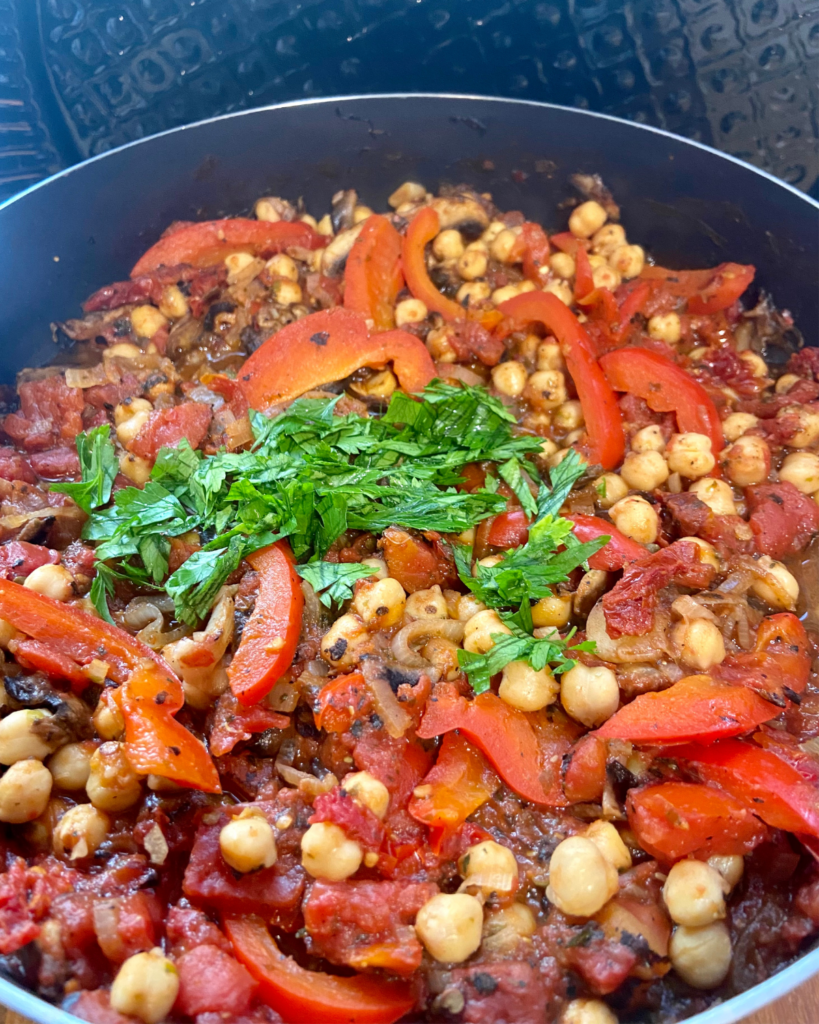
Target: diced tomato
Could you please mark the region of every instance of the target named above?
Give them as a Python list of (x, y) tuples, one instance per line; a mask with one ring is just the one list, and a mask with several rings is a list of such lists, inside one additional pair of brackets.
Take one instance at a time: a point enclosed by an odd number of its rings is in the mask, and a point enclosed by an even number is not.
[(661, 908), (655, 903), (644, 903), (625, 895), (619, 895), (610, 900), (594, 918), (601, 924), (607, 937), (622, 942), (628, 942), (625, 936), (644, 938), (650, 952), (661, 958), (667, 957), (672, 924)]
[(347, 675), (337, 677), (327, 682), (322, 688), (318, 697), (318, 709), (315, 714), (315, 722), (317, 727), (332, 733), (342, 733), (349, 729), (353, 721), (366, 715), (372, 707), (372, 701), (363, 676), (359, 671)]
[(26, 577), (37, 568), (43, 565), (60, 563), (60, 552), (39, 545), (13, 540), (0, 544), (0, 575), (7, 579), (12, 579), (18, 576)]
[(174, 1007), (176, 1011), (190, 1017), (209, 1012), (224, 1014), (227, 1019), (232, 1020), (248, 1010), (258, 986), (245, 967), (217, 946), (204, 944), (196, 947), (180, 957), (176, 965), (179, 976), (179, 991)]
[(120, 1013), (112, 1008), (110, 1004), (110, 993), (108, 989), (98, 989), (81, 991), (75, 1001), (71, 1002), (67, 1009), (73, 1016), (92, 1024), (134, 1024), (134, 1018)]
[(535, 965), (527, 960), (503, 960), (478, 963), (470, 967), (458, 967), (448, 973), (450, 982), (466, 1000), (460, 1019), (466, 1024), (527, 1024), (555, 1019), (556, 996), (562, 987), (562, 979), (557, 978), (557, 971), (550, 972), (546, 966)]
[(76, 437), (83, 429), (82, 412), (85, 404), (82, 389), (67, 387), (63, 374), (56, 374), (39, 380), (21, 383), (18, 389), (20, 400), (20, 412), (8, 414), (3, 422), (3, 428), (6, 434), (29, 452), (49, 449), (62, 442), (67, 445), (73, 445)]
[(280, 714), (261, 704), (246, 707), (239, 703), (231, 693), (224, 693), (216, 702), (213, 725), (210, 732), (209, 743), (211, 752), (216, 758), (232, 751), (236, 744), (251, 739), (253, 734), (263, 732), (269, 729), (285, 729), (291, 724), (288, 716)]
[(230, 944), (214, 922), (209, 920), (203, 911), (184, 905), (187, 901), (181, 903), (169, 908), (165, 921), (166, 936), (174, 954), (178, 957), (199, 945), (215, 946), (228, 952), (231, 948)]
[(476, 810), (490, 798), (500, 784), (498, 777), (487, 764), (482, 754), (456, 730), (443, 736), (436, 763), (424, 778), (418, 789), (418, 795), (413, 795), (408, 808), (413, 818), (430, 827), (430, 847), (437, 853), (446, 835), (454, 831)]
[(780, 613), (762, 619), (753, 650), (727, 656), (721, 664), (713, 667), (712, 674), (721, 679), (749, 686), (765, 694), (783, 699), (790, 693), (799, 694), (805, 690), (810, 673), (811, 658), (808, 649), (808, 639), (804, 627), (797, 617), (791, 613)]
[(330, 822), (339, 826), (352, 839), (358, 842), (365, 850), (376, 851), (380, 848), (383, 841), (384, 829), (380, 820), (369, 808), (349, 795), (339, 786), (328, 793), (319, 795), (314, 801), (313, 812), (308, 823)]
[(665, 690), (643, 694), (623, 707), (597, 730), (597, 735), (607, 739), (619, 739), (656, 746), (700, 740), (706, 742), (751, 732), (757, 726), (776, 717), (780, 710), (750, 689), (718, 682), (705, 675), (686, 677)]
[(78, 453), (75, 448), (60, 447), (41, 452), (34, 452), (30, 457), (30, 464), (35, 473), (44, 479), (56, 481), (69, 480), (79, 475), (81, 470)]
[(384, 533), (381, 542), (390, 576), (399, 581), (406, 592), (411, 593), (437, 585), (444, 587), (451, 586), (457, 577), (453, 563), (441, 545), (436, 546), (397, 527), (390, 526)]
[(607, 535), (609, 539), (606, 545), (589, 558), (590, 568), (608, 571), (617, 571), (632, 562), (639, 561), (647, 557), (648, 553), (644, 547), (621, 532), (613, 524), (595, 516), (579, 514), (573, 514), (566, 517), (573, 523), (573, 534), (584, 543)]
[(490, 545), (508, 550), (523, 545), (528, 539), (529, 528), (531, 520), (522, 509), (516, 508), (495, 517), (491, 520), (488, 528), (487, 541)]
[(747, 803), (715, 788), (702, 784), (671, 781), (629, 791), (626, 804), (629, 825), (644, 850), (664, 863), (672, 862), (694, 854), (701, 858), (713, 855), (746, 854), (766, 838), (767, 830)]
[(13, 447), (0, 447), (0, 479), (11, 481), (19, 480), (25, 483), (36, 484), (37, 477), (26, 457), (17, 452)]
[(349, 881), (338, 883), (316, 881), (302, 907), (309, 938), (309, 950), (334, 963), (349, 966), (361, 971), (378, 969), (401, 975), (411, 975), (420, 968), (423, 950), (411, 927), (420, 908), (439, 891), (436, 884), (428, 882), (398, 881)]
[(746, 489), (746, 499), (751, 513), (749, 522), (761, 552), (777, 559), (800, 553), (813, 535), (819, 531), (819, 506), (809, 496), (802, 494), (791, 482), (781, 481), (776, 483), (755, 485)]
[(607, 747), (604, 741), (594, 735), (587, 735), (579, 740), (565, 757), (563, 771), (563, 787), (567, 800), (571, 803), (599, 801), (602, 796), (606, 781), (606, 769)]
[(93, 906), (94, 930), (100, 947), (107, 958), (118, 965), (134, 954), (152, 949), (157, 943), (157, 927), (162, 917), (162, 906), (157, 897), (144, 891), (138, 891), (129, 895), (99, 900)]
[(212, 418), (211, 408), (204, 403), (192, 402), (185, 402), (173, 408), (157, 410), (151, 413), (148, 420), (134, 439), (126, 446), (135, 455), (153, 463), (161, 447), (176, 447), (182, 439), (187, 439), (192, 448), (197, 449), (206, 437)]

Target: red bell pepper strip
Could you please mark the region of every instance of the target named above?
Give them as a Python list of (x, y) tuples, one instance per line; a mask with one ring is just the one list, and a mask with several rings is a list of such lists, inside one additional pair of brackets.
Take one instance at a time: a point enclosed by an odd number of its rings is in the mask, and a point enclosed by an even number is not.
[(718, 682), (704, 674), (684, 678), (666, 690), (644, 694), (623, 707), (597, 730), (597, 735), (607, 739), (620, 739), (654, 746), (689, 742), (696, 739), (706, 742), (750, 732), (758, 725), (777, 716), (781, 711), (749, 689)]
[(713, 855), (745, 855), (766, 838), (767, 830), (746, 802), (718, 789), (703, 784), (670, 781), (630, 791), (625, 804), (629, 825), (644, 850), (658, 860), (669, 863), (696, 853), (700, 857)]
[(808, 639), (803, 625), (793, 613), (785, 612), (764, 618), (760, 624), (753, 650), (727, 656), (720, 665), (714, 667), (712, 675), (723, 680), (749, 686), (769, 696), (777, 697), (783, 705), (788, 690), (792, 694), (802, 693), (806, 686), (810, 675), (811, 658), (808, 649)]
[(578, 247), (575, 254), (576, 266), (574, 290), (574, 297), (576, 302), (582, 302), (591, 296), (595, 289), (591, 267), (588, 254), (584, 248)]
[(627, 392), (644, 399), (652, 410), (659, 412), (675, 412), (679, 431), (704, 434), (710, 438), (713, 453), (719, 452), (724, 444), (720, 417), (707, 391), (682, 368), (658, 353), (642, 348), (627, 348), (608, 353), (601, 358), (600, 364), (610, 385), (617, 391)]
[(243, 963), (259, 985), (259, 996), (289, 1024), (391, 1024), (410, 1012), (416, 1002), (412, 988), (408, 983), (387, 981), (373, 976), (344, 977), (308, 970), (280, 951), (263, 920), (256, 916), (226, 917), (223, 924), (238, 960)]
[(409, 289), (414, 297), (423, 301), (429, 310), (440, 313), (447, 321), (466, 319), (466, 310), (458, 302), (443, 295), (436, 287), (429, 276), (426, 265), (425, 246), (439, 234), (440, 224), (437, 212), (431, 207), (427, 206), (418, 211), (408, 226), (403, 243), (403, 269)]
[(575, 258), (579, 247), (587, 250), (589, 243), (585, 240), (579, 239), (569, 231), (553, 234), (550, 239), (552, 246), (569, 255)]
[(430, 845), (434, 852), (438, 852), (445, 837), (455, 831), (470, 815), (487, 801), (500, 785), (499, 779), (486, 762), (482, 754), (457, 732), (448, 732), (443, 738), (436, 763), (429, 771), (416, 791), (425, 795), (414, 795), (408, 805), (409, 814), (416, 820), (428, 826), (431, 832)]
[(729, 308), (738, 300), (753, 280), (755, 273), (755, 266), (732, 263), (724, 263), (713, 269), (692, 271), (676, 271), (661, 267), (646, 266), (640, 275), (643, 279), (661, 281), (665, 289), (677, 297), (686, 299), (688, 312), (697, 315), (710, 315)]
[(548, 271), (549, 267), (550, 246), (548, 237), (542, 227), (534, 222), (524, 222), (513, 249), (513, 255), (523, 263), (523, 271), (526, 278), (539, 286), (543, 284), (544, 276)]
[(108, 675), (116, 682), (123, 683), (145, 658), (155, 661), (170, 687), (181, 697), (182, 691), (181, 683), (162, 658), (146, 645), (123, 630), (73, 606), (56, 601), (13, 582), (0, 579), (0, 617), (31, 638), (45, 643), (80, 666), (86, 666), (95, 659), (106, 662), (109, 666)]
[(566, 802), (561, 788), (558, 796), (553, 785), (546, 789), (540, 776), (544, 769), (538, 735), (532, 721), (527, 714), (512, 707), (490, 692), (482, 693), (470, 701), (458, 694), (456, 688), (450, 684), (439, 684), (433, 692), (417, 732), (418, 738), (429, 739), (457, 729), (480, 749), (506, 784), (521, 796), (535, 803), (551, 806), (564, 806)]
[(420, 392), (436, 376), (434, 363), (424, 343), (409, 333), (399, 330), (384, 331), (369, 337), (364, 317), (340, 307), (311, 314), (283, 328), (269, 338), (246, 361), (239, 374), (239, 380), (250, 408), (262, 411), (275, 404), (292, 400), (308, 391), (345, 378), (362, 367), (382, 367), (391, 361), (401, 386), (408, 393)]
[(769, 750), (760, 748), (751, 743), (730, 739), (706, 747), (695, 744), (673, 751), (672, 755), (693, 765), (702, 779), (745, 801), (764, 822), (772, 827), (819, 837), (819, 790), (804, 779), (798, 771)]
[(27, 668), (43, 671), (50, 676), (70, 682), (72, 690), (76, 693), (82, 693), (91, 681), (89, 675), (73, 660), (50, 645), (37, 640), (26, 639), (18, 640), (12, 639), (8, 645), (17, 662)]
[(602, 797), (606, 782), (607, 745), (601, 738), (591, 734), (582, 737), (563, 759), (563, 786), (566, 797), (571, 803), (599, 801)]
[(553, 294), (534, 291), (519, 295), (501, 304), (498, 309), (514, 323), (524, 324), (537, 320), (556, 336), (578, 393), (584, 415), (590, 450), (590, 462), (600, 464), (606, 469), (612, 469), (619, 465), (625, 453), (625, 440), (620, 412), (616, 397), (597, 362), (588, 335), (569, 308)]
[(247, 561), (259, 574), (259, 590), (253, 613), (244, 628), (240, 644), (228, 669), (228, 675), (233, 693), (242, 704), (251, 705), (260, 701), (291, 666), (300, 634), (304, 600), (300, 580), (294, 568), (292, 553), (286, 541), (280, 541), (247, 556)]
[(565, 516), (573, 523), (573, 534), (583, 543), (605, 536), (609, 537), (608, 543), (589, 559), (590, 568), (608, 571), (616, 571), (623, 568), (626, 564), (645, 558), (649, 553), (642, 545), (622, 533), (610, 522), (595, 516), (579, 514)]
[(156, 774), (187, 787), (220, 794), (221, 788), (217, 770), (205, 746), (186, 728), (173, 717), (181, 707), (184, 699), (168, 687), (168, 682), (152, 661), (145, 661), (112, 695), (121, 709), (125, 722), (125, 753), (133, 768), (141, 774)]
[(265, 258), (293, 247), (314, 250), (326, 246), (327, 239), (304, 222), (268, 222), (245, 218), (228, 218), (189, 224), (161, 238), (137, 262), (131, 272), (131, 278), (150, 273), (163, 265), (170, 267), (185, 264), (201, 267), (213, 266), (220, 263), (230, 254), (241, 251)]
[(616, 345), (624, 344), (637, 316), (642, 313), (651, 293), (652, 287), (648, 281), (627, 282), (622, 290), (618, 289), (617, 296), (620, 297), (625, 290), (625, 294), (619, 306), (619, 326), (612, 337)]
[(397, 296), (403, 286), (403, 274), (401, 268), (402, 239), (399, 233), (386, 217), (374, 214), (367, 219), (347, 258), (344, 275), (344, 307), (373, 321), (376, 332), (395, 328), (394, 308)]

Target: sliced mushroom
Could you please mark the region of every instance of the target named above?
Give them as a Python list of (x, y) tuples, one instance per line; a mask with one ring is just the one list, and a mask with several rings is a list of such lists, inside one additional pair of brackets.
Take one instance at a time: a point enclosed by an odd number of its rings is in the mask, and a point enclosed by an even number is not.
[(456, 229), (469, 239), (477, 238), (489, 225), (489, 216), (485, 208), (473, 197), (463, 194), (457, 194), (433, 199), (431, 205), (438, 215), (441, 229)]
[(39, 732), (43, 739), (57, 746), (62, 744), (91, 738), (93, 734), (90, 710), (84, 702), (73, 694), (57, 690), (43, 672), (35, 672), (29, 675), (6, 676), (4, 682), (7, 704), (14, 709), (27, 708), (46, 708), (54, 715), (36, 724), (34, 731)]
[(354, 226), (354, 211), (358, 203), (358, 195), (354, 189), (338, 191), (332, 198), (331, 205), (331, 222), (335, 235)]
[(332, 277), (339, 276), (343, 273), (347, 258), (355, 241), (363, 227), (363, 222), (336, 235), (322, 253), (321, 266), (322, 272), (325, 276)]

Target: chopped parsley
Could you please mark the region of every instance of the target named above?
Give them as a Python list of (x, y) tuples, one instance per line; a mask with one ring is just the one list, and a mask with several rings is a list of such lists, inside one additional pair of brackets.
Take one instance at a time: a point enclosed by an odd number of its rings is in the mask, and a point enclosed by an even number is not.
[(77, 436), (76, 443), (82, 475), (82, 482), (53, 483), (51, 490), (69, 495), (83, 511), (87, 513), (109, 502), (114, 480), (119, 470), (118, 462), (114, 448), (110, 440), (110, 427), (106, 424), (94, 428)]

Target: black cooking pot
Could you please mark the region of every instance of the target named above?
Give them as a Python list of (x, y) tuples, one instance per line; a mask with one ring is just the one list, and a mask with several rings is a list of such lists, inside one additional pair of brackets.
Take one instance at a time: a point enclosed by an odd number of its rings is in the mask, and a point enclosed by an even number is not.
[[(259, 195), (303, 196), (307, 209), (320, 216), (338, 188), (355, 187), (364, 203), (382, 210), (391, 191), (404, 180), (417, 179), (434, 191), (442, 183), (466, 182), (491, 193), (501, 209), (519, 209), (548, 228), (563, 229), (567, 216), (559, 204), (575, 195), (568, 176), (577, 171), (600, 173), (620, 204), (629, 237), (644, 246), (659, 263), (678, 268), (711, 266), (728, 261), (757, 265), (756, 287), (771, 292), (777, 304), (791, 311), (808, 344), (819, 345), (819, 204), (763, 172), (707, 148), (658, 131), (597, 114), (526, 102), (446, 96), (380, 96), (309, 101), (226, 116), (136, 142), (63, 172), (0, 207), (0, 238), (6, 258), (0, 288), (4, 342), (0, 355), (0, 378), (12, 383), (16, 370), (52, 360), (57, 355), (48, 322), (77, 315), (81, 301), (102, 285), (125, 278), (140, 255), (174, 219), (204, 219), (248, 212)], [(695, 1018), (699, 1024), (726, 1024), (758, 1009), (819, 969), (818, 949), (762, 985)], [(0, 1001), (46, 1024), (74, 1019), (0, 978)]]

